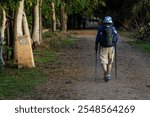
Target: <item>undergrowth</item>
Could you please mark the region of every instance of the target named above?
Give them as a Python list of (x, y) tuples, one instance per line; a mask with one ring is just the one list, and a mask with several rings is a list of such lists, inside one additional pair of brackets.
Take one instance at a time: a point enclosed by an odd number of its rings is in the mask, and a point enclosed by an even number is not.
[(150, 53), (150, 42), (144, 41), (140, 41), (142, 40), (137, 39), (137, 34), (135, 33), (138, 33), (134, 31), (130, 31), (130, 32), (126, 30), (122, 30), (124, 29), (120, 30), (119, 31), (119, 35), (125, 37), (129, 38), (128, 39), (127, 43), (129, 43), (129, 44), (134, 46), (138, 48), (144, 52), (146, 53)]
[[(11, 65), (6, 65), (2, 71), (0, 73), (0, 99), (16, 99), (25, 95), (32, 95), (33, 91), (34, 93), (34, 88), (39, 85), (46, 82), (48, 80), (48, 76), (41, 70), (44, 70), (39, 68), (42, 66), (37, 66), (34, 68), (29, 68), (31, 69), (25, 68), (19, 69), (15, 66), (14, 68), (13, 64)], [(34, 56), (35, 64), (38, 64), (39, 63), (44, 65), (49, 64), (54, 64), (54, 65), (59, 62), (59, 55), (57, 54), (57, 50), (60, 49), (62, 50), (64, 47), (68, 47), (71, 46), (76, 43), (76, 41), (73, 37), (69, 35), (64, 33), (60, 33), (54, 32), (55, 33), (49, 32), (43, 34), (43, 44), (33, 50)]]

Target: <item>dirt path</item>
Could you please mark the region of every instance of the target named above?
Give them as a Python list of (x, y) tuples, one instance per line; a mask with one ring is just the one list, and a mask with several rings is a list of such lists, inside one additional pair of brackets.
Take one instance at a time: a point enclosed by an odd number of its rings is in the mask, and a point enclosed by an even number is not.
[(108, 83), (104, 82), (102, 74), (102, 70), (100, 65), (98, 66), (99, 70), (97, 79), (98, 80), (94, 81), (95, 54), (94, 47), (95, 35), (89, 34), (91, 35), (76, 35), (78, 43), (72, 47), (68, 48), (63, 51), (59, 52), (60, 57), (62, 62), (60, 65), (56, 66), (49, 65), (45, 65), (44, 72), (48, 73), (50, 79), (44, 85), (39, 86), (35, 89), (35, 93), (31, 96), (25, 97), (25, 99), (80, 99), (91, 100), (96, 99), (100, 100), (105, 99), (119, 100), (120, 99), (150, 99), (150, 55), (144, 54), (139, 50), (126, 44), (122, 36), (119, 41), (118, 46), (118, 78), (114, 78), (114, 67), (112, 73), (112, 78)]

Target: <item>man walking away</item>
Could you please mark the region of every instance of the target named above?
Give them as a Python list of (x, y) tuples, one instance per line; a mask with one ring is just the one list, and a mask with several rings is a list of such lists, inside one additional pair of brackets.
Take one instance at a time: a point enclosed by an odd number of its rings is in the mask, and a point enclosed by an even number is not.
[(118, 40), (118, 34), (114, 26), (113, 27), (113, 22), (111, 17), (109, 16), (105, 16), (102, 21), (102, 26), (101, 24), (98, 28), (98, 30), (95, 43), (95, 49), (97, 53), (98, 49), (99, 42), (100, 44), (100, 58), (102, 66), (104, 73), (104, 79), (106, 82), (110, 80), (111, 79), (110, 74), (112, 69), (112, 65), (114, 57), (115, 51), (115, 47)]

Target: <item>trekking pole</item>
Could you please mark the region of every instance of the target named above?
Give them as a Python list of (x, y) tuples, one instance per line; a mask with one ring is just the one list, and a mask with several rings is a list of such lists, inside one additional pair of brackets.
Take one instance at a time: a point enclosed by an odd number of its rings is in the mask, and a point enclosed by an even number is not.
[(95, 82), (97, 78), (97, 66), (98, 68), (97, 61), (97, 52), (96, 50), (95, 57), (95, 71), (94, 78)]
[(117, 45), (115, 43), (115, 78), (117, 78)]

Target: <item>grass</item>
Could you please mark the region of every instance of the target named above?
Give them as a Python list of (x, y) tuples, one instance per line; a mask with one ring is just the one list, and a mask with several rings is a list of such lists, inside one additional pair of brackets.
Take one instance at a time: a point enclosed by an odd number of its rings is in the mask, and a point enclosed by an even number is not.
[[(28, 69), (27, 68), (21, 69), (17, 69), (16, 67), (12, 67), (13, 66), (9, 67), (5, 67), (3, 71), (3, 72), (0, 73), (0, 99), (15, 99), (16, 97), (20, 97), (20, 96), (28, 94), (32, 94), (34, 88), (38, 85), (47, 81), (47, 77), (43, 72), (38, 69), (40, 68), (36, 68)], [(54, 51), (44, 50), (36, 50), (35, 52), (34, 50), (34, 55), (35, 63), (43, 63), (43, 64), (48, 62), (52, 63), (57, 62), (57, 56), (55, 52)]]
[(150, 54), (150, 43), (148, 42), (143, 41), (139, 41), (133, 40), (134, 41), (129, 41), (128, 43), (135, 46), (136, 47), (142, 50), (142, 51)]
[(67, 37), (66, 37), (63, 39), (52, 39), (49, 43), (50, 48), (48, 50), (46, 49), (36, 50), (34, 51), (35, 61), (37, 63), (57, 63), (61, 62), (59, 60), (59, 58), (55, 50), (56, 48), (56, 50), (58, 49), (62, 50), (64, 47), (68, 47), (73, 46), (76, 42), (76, 41), (73, 37), (69, 36)]
[(119, 35), (126, 37), (130, 39), (130, 41), (128, 41), (128, 43), (138, 48), (144, 52), (146, 53), (150, 53), (150, 42), (143, 41), (135, 39), (136, 35), (136, 31), (129, 31), (131, 32), (122, 29), (118, 31), (119, 33)]
[(32, 91), (36, 85), (41, 84), (41, 83), (46, 81), (47, 78), (46, 77), (43, 73), (36, 68), (29, 69), (25, 69), (9, 68), (5, 68), (4, 72), (2, 73), (0, 73), (0, 99), (16, 99), (14, 98), (19, 97), (23, 95), (32, 93)]
[(34, 51), (35, 58), (35, 62), (40, 63), (44, 63), (51, 62), (51, 63), (59, 61), (58, 60), (58, 58), (56, 52), (55, 52), (51, 50), (52, 51), (48, 50), (36, 50), (38, 51)]
[[(10, 66), (8, 67), (8, 66), (3, 68), (5, 69), (1, 71), (0, 74), (0, 99), (16, 99), (25, 95), (32, 95), (35, 87), (43, 83), (44, 83), (48, 80), (48, 76), (42, 71), (38, 67), (29, 69), (25, 68), (21, 69), (17, 69), (17, 67)], [(48, 41), (46, 42), (45, 43), (47, 47), (47, 44), (49, 48), (39, 48), (35, 50), (34, 51), (34, 55), (35, 63), (50, 64), (54, 64), (54, 65), (59, 62), (59, 57), (56, 52), (57, 48), (58, 48), (62, 49), (60, 51), (65, 47), (71, 46), (72, 45), (76, 43), (75, 39), (74, 39), (70, 36), (61, 34), (59, 35), (56, 33), (46, 33), (44, 36), (44, 38)], [(44, 47), (46, 46), (44, 45), (43, 45)]]
[(63, 39), (55, 39), (51, 41), (50, 45), (54, 47), (58, 47), (56, 48), (61, 47), (68, 47), (73, 45), (77, 42), (76, 41), (73, 37), (69, 36), (71, 37), (67, 37)]
[(76, 42), (76, 40), (72, 37), (68, 37), (63, 40), (61, 42), (63, 46), (70, 46), (75, 44)]

